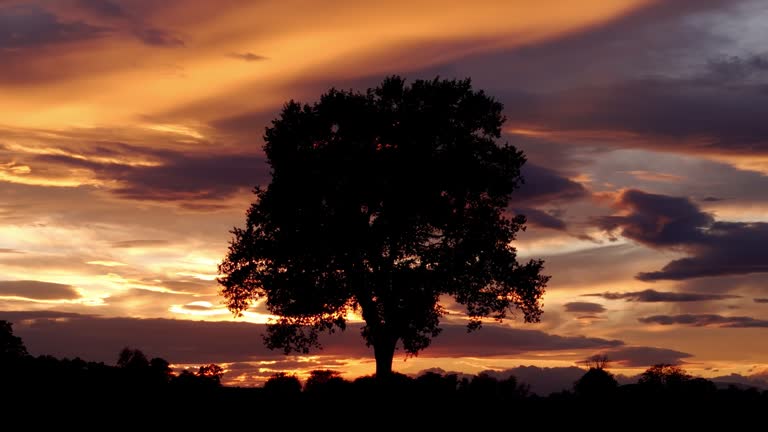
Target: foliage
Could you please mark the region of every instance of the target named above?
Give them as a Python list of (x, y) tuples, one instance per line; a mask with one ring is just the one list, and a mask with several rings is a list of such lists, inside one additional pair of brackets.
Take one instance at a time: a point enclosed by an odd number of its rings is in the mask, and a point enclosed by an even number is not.
[(302, 392), (302, 386), (300, 381), (296, 375), (289, 375), (284, 372), (280, 372), (271, 376), (264, 385), (265, 392), (274, 397), (284, 397), (295, 396)]
[(131, 349), (130, 347), (126, 347), (121, 350), (118, 357), (117, 366), (126, 369), (144, 369), (149, 368), (150, 364), (149, 361), (143, 352), (137, 349)]
[(310, 372), (310, 375), (304, 386), (304, 391), (309, 393), (330, 394), (340, 394), (347, 390), (347, 381), (343, 379), (338, 371), (328, 370), (315, 370)]
[(513, 145), (497, 143), (503, 122), (502, 104), (480, 91), (473, 91), (470, 80), (419, 80), (410, 85), (396, 75), (364, 93), (332, 89), (310, 106), (291, 101), (266, 130), (264, 149), (271, 167), (271, 184), (255, 190), (256, 200), (247, 212), (245, 228), (234, 228), (229, 250), (219, 268), (222, 293), (232, 311), (239, 314), (264, 297), (268, 311), (280, 318), (269, 327), (266, 342), (269, 347), (305, 353), (320, 345), (318, 334), (345, 328), (347, 311), (357, 309), (366, 321), (361, 334), (374, 347), (378, 373), (391, 373), (392, 356), (398, 342), (411, 356), (426, 348), (440, 331), (439, 322), (445, 311), (439, 304), (440, 296), (448, 295), (467, 308), (470, 329), (479, 328), (483, 316), (501, 320), (517, 309), (528, 323), (540, 320), (541, 300), (548, 277), (541, 274), (544, 262), (535, 259), (520, 265), (512, 242), (525, 223), (524, 216), (511, 216), (505, 211), (513, 191), (523, 181), (519, 171), (526, 158)]
[(691, 376), (684, 371), (681, 367), (669, 364), (656, 364), (644, 372), (639, 379), (638, 384), (651, 387), (663, 387), (667, 388), (678, 387), (691, 379)]
[(592, 367), (574, 384), (574, 390), (577, 395), (588, 397), (607, 397), (612, 395), (618, 387), (618, 383), (611, 373), (602, 368)]
[(608, 356), (604, 354), (597, 354), (585, 359), (582, 363), (589, 369), (606, 369), (610, 363)]
[(13, 334), (12, 325), (9, 321), (0, 320), (0, 362), (4, 362), (18, 360), (22, 359), (28, 356), (27, 350), (23, 343), (22, 339)]
[(486, 373), (480, 373), (473, 378), (465, 387), (468, 394), (476, 399), (519, 399), (528, 396), (529, 392), (529, 388), (527, 385), (518, 383), (517, 379), (513, 375), (501, 381)]

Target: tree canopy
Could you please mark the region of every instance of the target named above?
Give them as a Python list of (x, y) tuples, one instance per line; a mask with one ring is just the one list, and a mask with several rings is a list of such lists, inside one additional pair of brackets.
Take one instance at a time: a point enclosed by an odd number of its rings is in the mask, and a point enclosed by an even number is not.
[(29, 356), (27, 350), (21, 338), (14, 335), (12, 328), (12, 323), (4, 320), (0, 320), (0, 361), (11, 361), (23, 359), (24, 357)]
[(268, 327), (267, 346), (301, 353), (319, 345), (318, 334), (345, 328), (348, 311), (359, 310), (365, 322), (361, 335), (374, 347), (378, 375), (390, 373), (394, 349), (399, 342), (408, 354), (418, 354), (440, 331), (439, 322), (446, 312), (440, 304), (441, 296), (450, 296), (466, 307), (470, 329), (480, 328), (481, 318), (505, 319), (516, 309), (526, 322), (537, 322), (542, 312), (541, 300), (548, 277), (542, 274), (543, 262), (538, 259), (519, 264), (513, 242), (526, 221), (523, 215), (512, 215), (506, 210), (512, 193), (523, 181), (519, 170), (526, 158), (511, 144), (499, 142), (504, 119), (501, 103), (472, 87), (470, 80), (418, 80), (409, 85), (401, 77), (393, 76), (365, 92), (331, 89), (312, 105), (289, 101), (265, 132), (264, 150), (271, 168), (271, 183), (255, 189), (256, 200), (247, 212), (245, 228), (235, 227), (228, 252), (219, 267), (221, 291), (231, 311), (239, 314), (263, 298), (268, 310), (279, 318)]

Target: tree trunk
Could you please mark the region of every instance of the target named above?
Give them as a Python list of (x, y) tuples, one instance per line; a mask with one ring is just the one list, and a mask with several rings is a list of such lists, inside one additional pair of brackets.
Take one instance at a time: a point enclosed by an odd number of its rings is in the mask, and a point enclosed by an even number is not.
[(395, 348), (397, 339), (389, 337), (382, 337), (375, 341), (374, 345), (374, 352), (376, 363), (376, 379), (380, 382), (388, 381), (392, 374), (392, 366)]

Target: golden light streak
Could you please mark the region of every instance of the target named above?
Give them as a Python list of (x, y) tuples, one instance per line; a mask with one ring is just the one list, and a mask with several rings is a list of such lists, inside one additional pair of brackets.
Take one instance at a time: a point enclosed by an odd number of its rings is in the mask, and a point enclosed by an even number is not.
[(86, 264), (101, 266), (108, 267), (119, 267), (126, 266), (126, 264), (121, 262), (111, 261), (100, 261), (96, 260), (94, 261), (87, 261)]
[[(26, 140), (23, 144), (12, 140), (4, 143), (5, 148), (10, 151), (20, 154), (65, 156), (71, 158), (79, 160), (105, 164), (117, 164), (129, 166), (144, 167), (152, 167), (161, 166), (162, 162), (143, 159), (134, 155), (123, 155), (119, 158), (94, 155), (85, 155), (59, 147), (51, 147), (45, 143), (32, 139)], [(55, 135), (47, 138), (52, 141), (70, 141), (71, 137), (59, 136)]]
[(29, 171), (20, 174), (4, 170), (0, 170), (0, 181), (4, 181), (10, 183), (27, 185), (32, 186), (61, 187), (70, 188), (84, 186), (102, 186), (109, 183), (92, 178), (92, 174), (90, 171), (81, 169), (70, 169), (63, 172), (66, 177), (60, 178), (52, 178), (41, 176), (35, 176), (31, 169)]
[(73, 305), (96, 306), (100, 306), (105, 304), (104, 299), (107, 297), (86, 297), (75, 299), (38, 299), (15, 295), (10, 296), (0, 295), (0, 300), (21, 301), (21, 302), (54, 305)]
[(624, 171), (622, 172), (630, 175), (640, 180), (677, 183), (683, 181), (685, 178), (674, 174), (654, 172), (642, 170), (633, 170), (631, 171)]
[(182, 135), (194, 138), (200, 140), (205, 138), (201, 133), (195, 130), (190, 127), (182, 125), (166, 124), (159, 124), (155, 125), (149, 125), (144, 127), (151, 130), (170, 133)]
[(194, 278), (199, 280), (210, 281), (215, 281), (219, 275), (215, 274), (209, 274), (193, 272), (177, 272), (176, 275), (181, 276), (185, 276)]

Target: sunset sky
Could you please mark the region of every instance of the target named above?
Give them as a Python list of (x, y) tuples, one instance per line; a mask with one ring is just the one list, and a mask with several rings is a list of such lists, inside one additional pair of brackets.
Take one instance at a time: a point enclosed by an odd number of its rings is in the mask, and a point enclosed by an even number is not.
[(467, 335), (460, 309), (447, 299), (446, 331), (415, 359), (396, 356), (394, 368), (406, 374), (430, 368), (471, 373), (519, 366), (568, 367), (595, 353), (607, 353), (615, 372), (632, 375), (655, 363), (679, 363), (696, 375), (768, 377), (768, 115), (768, 4), (763, 0), (479, 0), (475, 1), (231, 0), (0, 0), (0, 312), (32, 352), (115, 363), (119, 350), (127, 344), (181, 366), (215, 362), (227, 367), (226, 384), (256, 385), (275, 372), (335, 368), (349, 378), (374, 372), (372, 355), (355, 328), (326, 340), (326, 348), (310, 356), (286, 357), (263, 347), (260, 335), (269, 316), (259, 304), (237, 320), (223, 305), (215, 279), (233, 227), (244, 223), (252, 187), (270, 182), (261, 146), (264, 128), (289, 98), (310, 103), (331, 86), (363, 90), (376, 85), (389, 73), (409, 78), (472, 78), (474, 86), (503, 101), (508, 119), (503, 139), (526, 151), (525, 186), (514, 194), (512, 210), (528, 215), (528, 229), (515, 244), (523, 258), (544, 258), (550, 280), (539, 325), (513, 320)]

